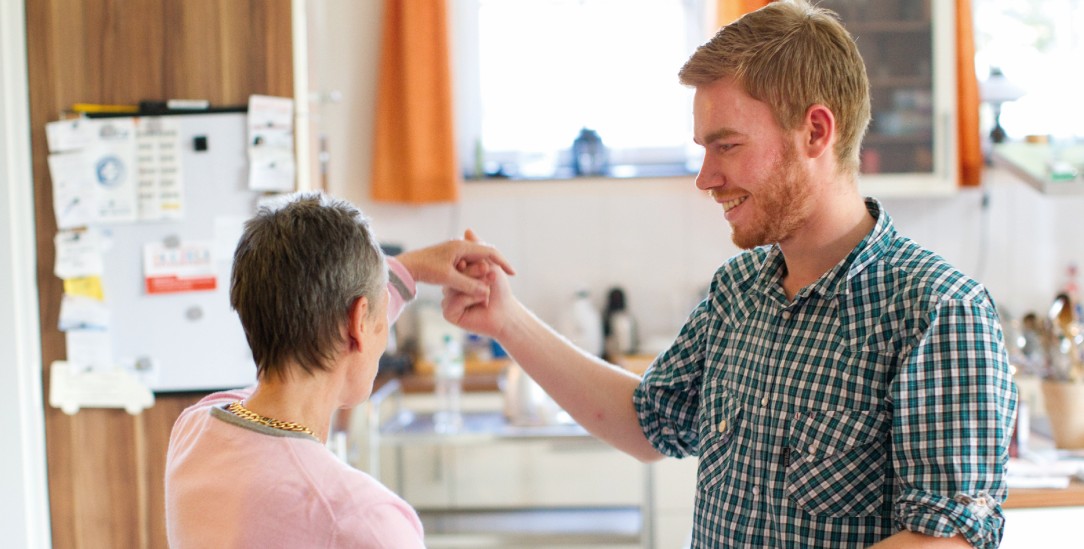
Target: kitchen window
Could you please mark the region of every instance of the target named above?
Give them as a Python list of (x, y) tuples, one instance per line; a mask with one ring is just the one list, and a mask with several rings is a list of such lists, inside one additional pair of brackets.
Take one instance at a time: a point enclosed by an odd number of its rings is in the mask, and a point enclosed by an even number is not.
[[(974, 0), (976, 51), (976, 69), (980, 79), (985, 81), (993, 68), (1000, 69), (1016, 91), (1001, 109), (1000, 123), (1009, 138), (1021, 139), (1029, 135), (1042, 135), (1057, 139), (1084, 138), (1084, 103), (1080, 99), (1080, 90), (1084, 88), (1084, 73), (1079, 69), (1084, 55), (1084, 0)], [(992, 111), (985, 114), (987, 128), (992, 127)]]
[(696, 47), (710, 36), (705, 0), (458, 0), (451, 4), (457, 138), (460, 162), (468, 178), (493, 177), (552, 179), (575, 176), (571, 152), (574, 141), (585, 128), (596, 132), (605, 148), (606, 177), (688, 174), (699, 168), (700, 152), (692, 142), (692, 90), (678, 84), (677, 71)]

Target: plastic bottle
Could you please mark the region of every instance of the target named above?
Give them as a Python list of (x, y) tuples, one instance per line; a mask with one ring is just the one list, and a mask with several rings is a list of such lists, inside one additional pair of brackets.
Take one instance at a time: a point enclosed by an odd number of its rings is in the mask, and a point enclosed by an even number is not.
[(560, 331), (574, 344), (580, 348), (596, 356), (602, 356), (604, 351), (603, 347), (602, 324), (601, 315), (591, 302), (588, 290), (578, 290), (575, 295), (570, 307), (563, 318)]
[(450, 433), (458, 431), (462, 426), (463, 421), (461, 407), (462, 384), (465, 371), (464, 355), (461, 342), (450, 334), (446, 334), (443, 339), (443, 347), (436, 360), (435, 373), (437, 408), (434, 418), (434, 429), (440, 433)]

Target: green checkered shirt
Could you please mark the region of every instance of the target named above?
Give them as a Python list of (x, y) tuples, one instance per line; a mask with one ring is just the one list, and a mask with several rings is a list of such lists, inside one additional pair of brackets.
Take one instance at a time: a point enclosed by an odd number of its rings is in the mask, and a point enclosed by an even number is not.
[(932, 253), (899, 235), (877, 201), (866, 199), (877, 226), (845, 259), (789, 302), (780, 284), (786, 268), (778, 246), (756, 248), (730, 259), (716, 272), (708, 297), (693, 312), (672, 347), (655, 360), (633, 397), (645, 434), (658, 450), (673, 457), (700, 455), (693, 548), (823, 548), (866, 547), (903, 529), (935, 536), (963, 535), (974, 547), (996, 548), (1005, 524), (1000, 505), (1007, 495), (1004, 474), (1016, 396), (996, 310), (986, 290)]

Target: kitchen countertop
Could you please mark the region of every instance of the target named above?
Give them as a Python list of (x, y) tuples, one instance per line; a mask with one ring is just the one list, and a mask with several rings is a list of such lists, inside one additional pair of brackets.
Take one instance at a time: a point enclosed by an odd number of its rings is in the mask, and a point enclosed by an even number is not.
[[(469, 392), (499, 391), (499, 379), (504, 369), (512, 363), (510, 359), (503, 358), (483, 361), (466, 359), (463, 390)], [(404, 393), (418, 393), (433, 392), (435, 385), (432, 362), (418, 361), (415, 366), (415, 371), (401, 376), (383, 375), (378, 376), (374, 384), (374, 392), (390, 379), (399, 379)], [(633, 355), (619, 358), (616, 364), (637, 374), (642, 374), (650, 364), (655, 356), (641, 355)]]
[[(433, 392), (435, 388), (435, 377), (431, 374), (421, 374), (411, 373), (399, 377), (391, 376), (378, 376), (374, 384), (374, 393), (391, 379), (398, 379), (401, 384), (404, 393), (411, 394)], [(500, 374), (492, 373), (472, 373), (463, 377), (463, 390), (467, 392), (490, 392), (499, 391), (498, 379)]]
[(1084, 506), (1084, 482), (1075, 480), (1070, 483), (1069, 487), (1061, 489), (1037, 489), (1033, 488), (1025, 489), (1019, 488), (1010, 490), (1010, 495), (1002, 505), (1003, 509), (1018, 509)]
[[(1067, 488), (1060, 489), (1038, 488), (1016, 488), (1010, 490), (1010, 495), (1002, 506), (1006, 509), (1022, 509), (1084, 506), (1084, 482), (1073, 480)], [(408, 394), (432, 392), (436, 383), (432, 374), (416, 374), (412, 373), (399, 377), (379, 376), (374, 384), (374, 392), (392, 379), (398, 379), (401, 384), (403, 392)], [(500, 374), (490, 371), (485, 373), (470, 373), (464, 377), (464, 392), (493, 392), (499, 390), (498, 379)]]

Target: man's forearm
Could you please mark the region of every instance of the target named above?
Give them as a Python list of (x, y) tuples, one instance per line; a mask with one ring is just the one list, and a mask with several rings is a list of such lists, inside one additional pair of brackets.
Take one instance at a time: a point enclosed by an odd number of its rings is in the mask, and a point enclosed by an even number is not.
[(950, 538), (940, 538), (903, 530), (870, 547), (869, 549), (971, 549), (971, 545), (959, 534)]
[(566, 411), (581, 425), (596, 437), (642, 461), (655, 461), (663, 457), (647, 440), (640, 426), (632, 398), (640, 378), (632, 373), (610, 364), (577, 348), (523, 307), (503, 329), (499, 340), (510, 355)]

